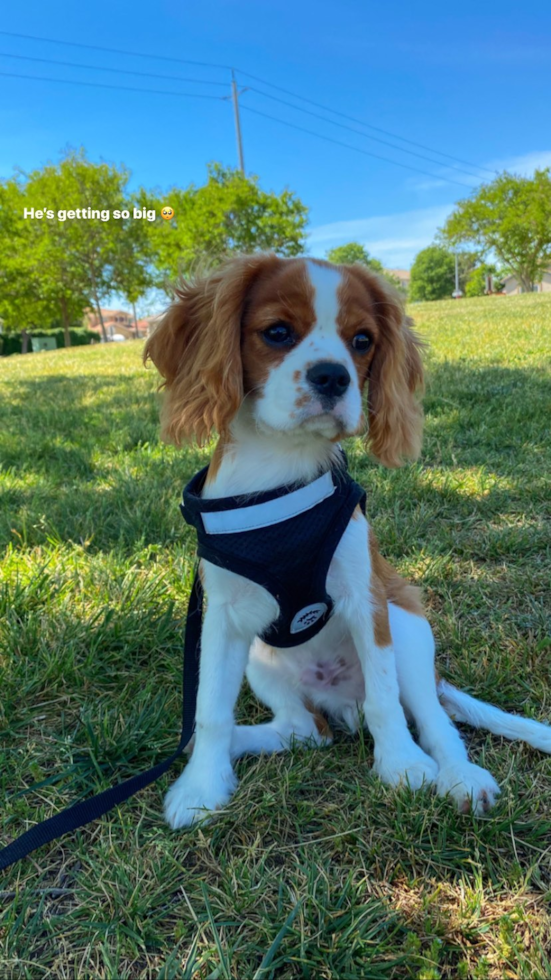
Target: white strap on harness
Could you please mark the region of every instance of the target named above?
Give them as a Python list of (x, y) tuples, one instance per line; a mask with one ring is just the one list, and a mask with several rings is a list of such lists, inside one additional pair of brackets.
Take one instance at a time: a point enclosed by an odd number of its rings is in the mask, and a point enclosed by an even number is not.
[(276, 524), (303, 513), (332, 495), (336, 490), (331, 471), (327, 472), (309, 484), (274, 500), (224, 511), (201, 514), (205, 531), (209, 534), (223, 534), (258, 529)]

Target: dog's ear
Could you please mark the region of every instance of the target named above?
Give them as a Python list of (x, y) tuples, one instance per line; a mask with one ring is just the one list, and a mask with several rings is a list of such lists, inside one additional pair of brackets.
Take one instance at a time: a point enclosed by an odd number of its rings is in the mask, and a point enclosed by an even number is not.
[(368, 424), (367, 443), (374, 456), (386, 467), (398, 467), (407, 459), (417, 459), (421, 450), (423, 419), (422, 407), (416, 396), (423, 388), (423, 366), (421, 355), (424, 344), (412, 329), (412, 320), (406, 316), (400, 298), (392, 287), (380, 277), (357, 265), (349, 267), (351, 272), (362, 279), (370, 295), (372, 314), (378, 325), (378, 336), (368, 376)]
[(161, 417), (163, 438), (178, 444), (195, 436), (199, 443), (205, 443), (214, 428), (219, 433), (224, 433), (239, 407), (243, 397), (243, 375), (241, 359), (241, 322), (248, 289), (257, 278), (278, 259), (273, 255), (260, 254), (233, 258), (209, 276), (193, 282), (183, 282), (175, 289), (175, 299), (147, 342), (144, 352), (144, 361), (151, 359), (164, 379), (165, 394)]

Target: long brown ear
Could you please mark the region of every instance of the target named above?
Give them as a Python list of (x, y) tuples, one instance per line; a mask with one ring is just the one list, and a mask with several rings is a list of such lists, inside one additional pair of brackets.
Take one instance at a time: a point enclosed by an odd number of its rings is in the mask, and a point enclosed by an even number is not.
[(423, 420), (422, 408), (415, 394), (423, 385), (423, 367), (421, 354), (424, 344), (412, 329), (412, 320), (405, 315), (400, 299), (391, 286), (379, 277), (356, 266), (349, 269), (360, 275), (368, 289), (372, 302), (372, 314), (379, 325), (379, 334), (373, 360), (370, 367), (368, 385), (368, 444), (373, 455), (386, 467), (398, 467), (407, 459), (417, 459), (421, 449)]
[(251, 284), (262, 271), (278, 260), (272, 254), (234, 258), (211, 275), (191, 283), (183, 282), (175, 291), (175, 299), (148, 341), (144, 351), (144, 361), (151, 359), (165, 380), (165, 395), (161, 418), (163, 438), (178, 444), (194, 436), (203, 444), (214, 429), (223, 434), (240, 405), (243, 397), (243, 382), (241, 358), (241, 322), (246, 295)]

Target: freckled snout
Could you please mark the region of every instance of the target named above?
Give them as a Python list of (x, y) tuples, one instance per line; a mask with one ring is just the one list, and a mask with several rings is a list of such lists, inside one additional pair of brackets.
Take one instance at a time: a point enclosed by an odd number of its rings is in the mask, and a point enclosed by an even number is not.
[(318, 362), (308, 369), (306, 379), (316, 395), (321, 396), (324, 402), (333, 404), (344, 395), (350, 385), (351, 377), (345, 365), (333, 362)]

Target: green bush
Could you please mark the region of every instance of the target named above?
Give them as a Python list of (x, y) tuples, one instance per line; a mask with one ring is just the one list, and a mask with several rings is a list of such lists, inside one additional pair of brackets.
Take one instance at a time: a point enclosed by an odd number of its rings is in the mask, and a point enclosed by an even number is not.
[(412, 266), (409, 293), (409, 299), (413, 301), (432, 301), (451, 297), (455, 283), (455, 264), (454, 255), (446, 249), (438, 245), (431, 245), (417, 253)]
[(492, 275), (493, 284), (493, 292), (501, 292), (503, 288), (503, 280), (498, 273), (494, 264), (483, 263), (471, 271), (466, 284), (465, 291), (467, 297), (483, 296), (486, 292), (486, 279), (487, 275)]
[[(71, 327), (69, 331), (72, 346), (84, 345), (99, 342), (99, 337), (97, 333), (87, 328), (77, 327)], [(21, 334), (11, 334), (7, 335), (0, 335), (0, 356), (9, 356), (9, 355), (22, 352), (22, 338)], [(29, 338), (29, 352), (32, 351), (30, 337), (55, 337), (58, 348), (65, 346), (64, 339), (64, 330), (38, 329), (28, 330)]]

